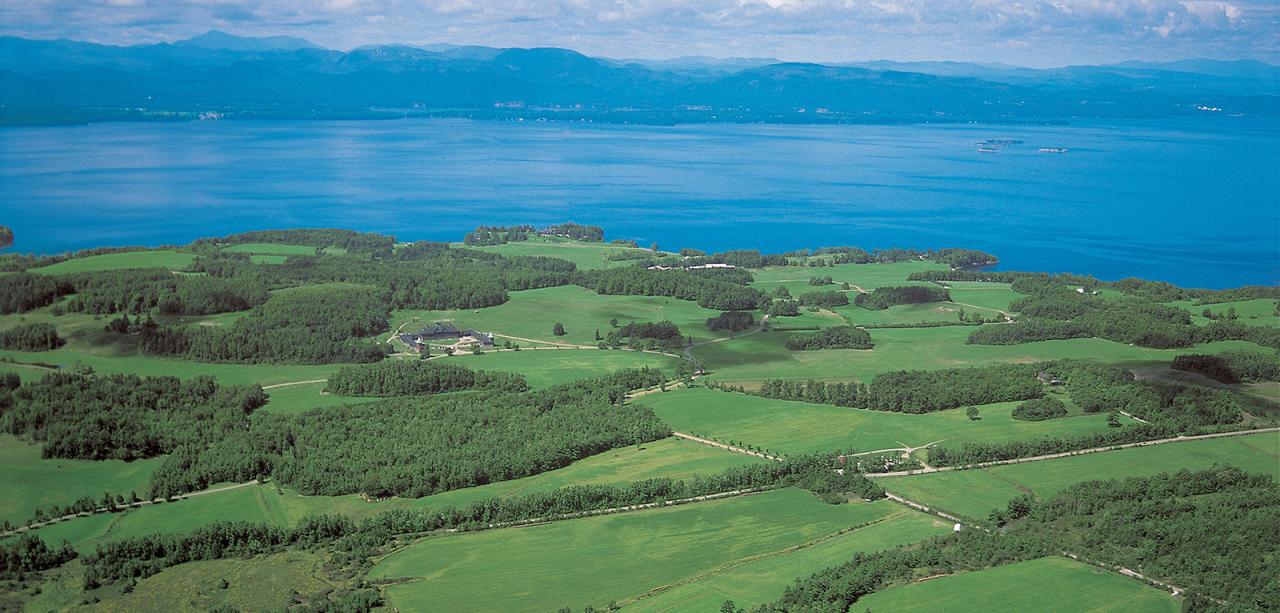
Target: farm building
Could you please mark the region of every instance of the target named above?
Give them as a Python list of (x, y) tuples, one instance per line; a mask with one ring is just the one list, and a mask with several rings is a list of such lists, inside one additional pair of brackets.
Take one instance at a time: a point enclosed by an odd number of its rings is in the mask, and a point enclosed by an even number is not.
[(455, 346), (478, 344), (485, 346), (490, 346), (494, 345), (492, 333), (481, 332), (474, 330), (461, 330), (449, 322), (436, 322), (413, 334), (402, 334), (398, 338), (413, 350), (419, 352), (430, 343), (434, 343)]

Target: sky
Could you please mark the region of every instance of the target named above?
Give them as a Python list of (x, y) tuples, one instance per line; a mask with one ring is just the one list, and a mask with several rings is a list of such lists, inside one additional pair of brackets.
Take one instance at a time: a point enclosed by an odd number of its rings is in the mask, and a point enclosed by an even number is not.
[(1161, 61), (1190, 58), (1255, 59), (1280, 64), (1280, 0), (506, 0), (184, 0), (0, 0), (0, 34), (39, 38), (65, 38), (123, 45), (172, 41), (217, 29), (244, 36), (283, 35), (301, 37), (330, 48), (347, 49), (369, 44), (475, 44), (499, 47), (565, 46), (594, 56), (659, 59), (695, 55), (719, 57), (769, 57), (792, 61), (838, 62), (883, 59), (904, 61), (937, 60), (990, 62), (1041, 67), (1137, 60)]

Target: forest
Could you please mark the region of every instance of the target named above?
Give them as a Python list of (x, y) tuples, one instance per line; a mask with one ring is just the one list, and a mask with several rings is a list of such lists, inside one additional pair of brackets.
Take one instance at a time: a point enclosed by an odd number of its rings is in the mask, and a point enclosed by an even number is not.
[(43, 351), (51, 351), (61, 346), (66, 342), (58, 334), (54, 325), (45, 322), (23, 323), (0, 332), (0, 348), (10, 350), (34, 352)]
[(1064, 417), (1069, 413), (1066, 405), (1060, 400), (1050, 395), (1021, 402), (1011, 413), (1012, 418), (1027, 421), (1042, 421)]
[(997, 365), (992, 366), (923, 371), (894, 371), (878, 375), (869, 384), (773, 379), (765, 380), (758, 391), (752, 393), (763, 397), (810, 402), (894, 412), (922, 413), (957, 408), (961, 406), (1038, 398), (1044, 394), (1044, 386), (1037, 378), (1038, 368), (1034, 365)]
[(878, 287), (869, 293), (858, 293), (853, 304), (871, 310), (883, 310), (896, 305), (949, 301), (951, 299), (949, 291), (943, 288), (924, 286), (903, 286), (899, 287)]
[(849, 301), (847, 293), (843, 291), (831, 290), (814, 291), (801, 293), (798, 299), (800, 306), (812, 306), (829, 308), (848, 305)]
[(725, 330), (732, 332), (739, 332), (750, 328), (755, 325), (755, 320), (754, 316), (751, 312), (743, 311), (727, 311), (715, 316), (707, 319), (706, 324), (707, 328), (714, 331)]
[(756, 309), (764, 297), (758, 290), (733, 283), (701, 277), (682, 270), (653, 270), (637, 267), (625, 267), (610, 269), (582, 271), (575, 276), (574, 283), (602, 295), (628, 295), (665, 296), (694, 302), (705, 308), (727, 311)]
[(1211, 355), (1193, 354), (1176, 356), (1172, 365), (1173, 369), (1199, 373), (1213, 380), (1229, 384), (1245, 382), (1280, 381), (1280, 355), (1263, 353), (1254, 351), (1229, 351)]
[(444, 362), (423, 360), (387, 360), (369, 364), (344, 366), (328, 378), (324, 392), (345, 396), (368, 396), (377, 397), (414, 396), (468, 390), (498, 390), (514, 392), (528, 391), (528, 385), (520, 374), (497, 371), (475, 371), (459, 365)]
[(873, 345), (869, 334), (863, 329), (850, 326), (838, 326), (820, 330), (814, 334), (804, 335), (791, 335), (786, 342), (786, 347), (790, 350), (850, 349), (871, 349)]

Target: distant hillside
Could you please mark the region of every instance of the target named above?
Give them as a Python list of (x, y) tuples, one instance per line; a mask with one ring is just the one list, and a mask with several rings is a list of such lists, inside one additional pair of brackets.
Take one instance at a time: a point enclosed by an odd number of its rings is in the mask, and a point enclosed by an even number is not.
[(1280, 68), (1257, 62), (1190, 62), (1070, 67), (1046, 70), (945, 62), (913, 63), (874, 62), (837, 66), (752, 59), (681, 58), (667, 61), (610, 60), (558, 48), (500, 49), (487, 47), (376, 45), (340, 52), (288, 37), (248, 38), (214, 31), (177, 43), (119, 47), (64, 40), (50, 41), (0, 37), (0, 124), (59, 123), (120, 119), (188, 119), (196, 117), (368, 118), (410, 116), (582, 119), (652, 123), (716, 121), (817, 122), (1057, 121), (1078, 118), (1170, 117), (1206, 113), (1257, 115), (1280, 115)]

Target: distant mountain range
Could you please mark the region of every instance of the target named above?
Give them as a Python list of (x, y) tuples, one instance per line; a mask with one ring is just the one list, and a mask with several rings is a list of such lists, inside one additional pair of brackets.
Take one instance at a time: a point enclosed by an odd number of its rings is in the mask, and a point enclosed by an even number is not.
[(118, 47), (66, 40), (51, 41), (0, 36), (0, 124), (210, 118), (373, 118), (412, 116), (450, 116), (510, 119), (565, 119), (652, 123), (711, 121), (834, 122), (1061, 121), (1082, 118), (1156, 118), (1204, 114), (1280, 116), (1280, 67), (1256, 61), (1223, 62), (1204, 60), (1037, 69), (955, 62), (864, 62), (836, 65), (784, 62), (769, 58), (683, 58), (655, 60), (593, 58), (562, 48), (509, 49), (444, 45), (375, 45), (342, 52), (290, 37), (247, 38), (214, 31), (176, 43)]

